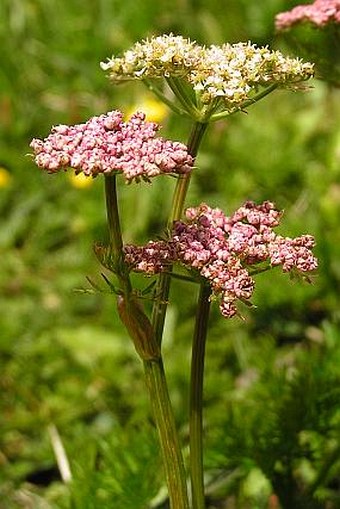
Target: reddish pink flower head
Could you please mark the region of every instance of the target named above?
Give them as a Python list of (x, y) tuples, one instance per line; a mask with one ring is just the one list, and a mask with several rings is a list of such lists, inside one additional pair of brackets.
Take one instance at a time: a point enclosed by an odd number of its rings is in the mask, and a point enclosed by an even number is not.
[(315, 2), (311, 4), (301, 5), (297, 6), (291, 10), (278, 14), (275, 19), (275, 26), (278, 31), (291, 28), (292, 26), (305, 21), (309, 22), (321, 28), (331, 22), (340, 23), (340, 0), (315, 0)]
[(176, 221), (169, 241), (150, 242), (145, 246), (139, 247), (130, 245), (125, 247), (126, 259), (132, 270), (153, 274), (166, 270), (171, 264), (178, 262), (201, 277), (209, 281), (214, 295), (219, 298), (221, 314), (228, 318), (237, 314), (236, 300), (248, 301), (252, 297), (255, 282), (252, 276), (264, 263), (270, 268), (281, 264), (284, 272), (292, 271), (309, 272), (317, 269), (317, 261), (311, 251), (315, 241), (312, 236), (306, 235), (293, 239), (277, 235), (273, 230), (278, 225), (282, 214), (271, 203), (267, 201), (258, 206), (251, 202), (247, 202), (228, 218), (219, 208), (212, 209), (205, 203), (196, 208), (189, 208), (186, 212), (187, 221)]
[(113, 111), (91, 118), (85, 123), (72, 126), (63, 125), (55, 126), (48, 137), (43, 140), (33, 139), (30, 145), (34, 152), (36, 165), (52, 173), (72, 167), (78, 173), (83, 173), (87, 176), (96, 176), (101, 173), (107, 175), (117, 172), (122, 172), (127, 182), (143, 180), (149, 181), (153, 177), (162, 174), (176, 173), (180, 174), (190, 172), (193, 166), (193, 159), (188, 153), (187, 148), (184, 144), (167, 140), (155, 136), (158, 129), (158, 124), (145, 121), (144, 113), (135, 113), (128, 122), (123, 122), (121, 111)]

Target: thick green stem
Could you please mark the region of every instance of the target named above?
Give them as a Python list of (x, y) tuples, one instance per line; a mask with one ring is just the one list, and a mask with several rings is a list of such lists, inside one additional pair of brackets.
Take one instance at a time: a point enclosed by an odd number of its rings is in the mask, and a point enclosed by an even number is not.
[(156, 360), (144, 361), (144, 368), (146, 380), (150, 396), (155, 421), (159, 436), (168, 489), (170, 504), (170, 509), (189, 509), (189, 505), (187, 493), (186, 478), (185, 470), (173, 413), (171, 403), (169, 397), (162, 359), (160, 358)]
[[(157, 343), (161, 344), (168, 298), (170, 289), (170, 281), (171, 275), (163, 273), (159, 277), (156, 293), (158, 298), (155, 301), (152, 313), (152, 322)], [(183, 211), (186, 196), (190, 181), (190, 174), (185, 174), (178, 177), (174, 193), (172, 207), (168, 222), (168, 227), (171, 228), (174, 221), (180, 219)], [(188, 143), (188, 150), (191, 156), (195, 158), (202, 139), (208, 124), (196, 122), (193, 126)]]
[(201, 282), (200, 291), (196, 315), (196, 320), (192, 348), (190, 391), (189, 433), (190, 441), (190, 469), (191, 479), (192, 501), (193, 509), (205, 509), (204, 486), (203, 457), (203, 387), (205, 348), (210, 307), (210, 299), (211, 291), (210, 286), (203, 282)]
[(118, 309), (121, 320), (125, 325), (139, 355), (143, 359), (146, 380), (155, 420), (159, 435), (168, 488), (171, 509), (189, 509), (186, 481), (186, 475), (172, 409), (167, 387), (159, 345), (155, 341), (153, 329), (149, 320), (133, 294), (128, 269), (124, 261), (123, 244), (119, 216), (116, 182), (116, 176), (107, 176), (105, 180), (106, 205), (110, 240), (109, 250), (112, 261), (112, 267), (120, 283), (122, 293), (117, 298)]

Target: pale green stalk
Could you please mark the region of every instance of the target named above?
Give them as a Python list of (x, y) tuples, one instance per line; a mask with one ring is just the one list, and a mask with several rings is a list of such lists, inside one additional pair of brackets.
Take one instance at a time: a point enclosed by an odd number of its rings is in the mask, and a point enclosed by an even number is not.
[(155, 94), (162, 102), (168, 106), (171, 110), (180, 115), (185, 115), (190, 117), (191, 118), (187, 111), (178, 107), (174, 102), (167, 98), (165, 94), (155, 85), (153, 84), (151, 80), (145, 79), (144, 78), (143, 82), (151, 92)]
[(173, 92), (175, 96), (181, 104), (184, 109), (188, 112), (189, 116), (197, 121), (200, 115), (200, 111), (198, 110), (194, 101), (196, 98), (192, 96), (192, 90), (187, 88), (186, 84), (180, 78), (172, 77), (171, 76), (166, 78), (166, 81), (168, 85)]
[(187, 494), (186, 475), (173, 412), (169, 396), (163, 364), (161, 357), (156, 360), (144, 361), (144, 370), (154, 416), (159, 435), (163, 460), (167, 482), (170, 505), (170, 509), (189, 509), (189, 504)]

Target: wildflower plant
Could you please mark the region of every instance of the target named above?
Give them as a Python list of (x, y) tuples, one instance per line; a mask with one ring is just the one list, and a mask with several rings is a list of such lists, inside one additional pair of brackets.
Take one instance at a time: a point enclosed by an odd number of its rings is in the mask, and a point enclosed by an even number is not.
[[(45, 140), (34, 139), (31, 143), (36, 164), (44, 170), (53, 173), (71, 168), (89, 178), (103, 175), (105, 183), (109, 245), (95, 244), (95, 252), (101, 264), (115, 276), (114, 283), (105, 278), (116, 298), (119, 315), (127, 330), (142, 361), (160, 442), (171, 509), (205, 509), (203, 466), (202, 400), (205, 347), (211, 301), (217, 300), (222, 316), (227, 319), (240, 315), (239, 302), (250, 306), (257, 275), (279, 266), (287, 273), (307, 275), (317, 268), (317, 261), (312, 252), (314, 238), (306, 234), (296, 238), (283, 237), (274, 231), (283, 216), (269, 200), (258, 205), (248, 200), (230, 216), (204, 203), (187, 208), (183, 219), (183, 211), (191, 175), (198, 171), (195, 160), (202, 138), (209, 124), (245, 109), (278, 88), (301, 89), (313, 73), (313, 65), (249, 43), (205, 47), (182, 37), (169, 34), (137, 43), (120, 57), (113, 57), (101, 65), (114, 83), (138, 79), (176, 112), (192, 118), (192, 128), (187, 145), (177, 141), (166, 140), (157, 136), (158, 125), (146, 121), (144, 113), (138, 112), (125, 122), (122, 113), (116, 110), (106, 113), (75, 126), (55, 126)], [(187, 476), (163, 366), (162, 337), (171, 281), (177, 277), (197, 283), (200, 287), (192, 346), (189, 423), (191, 498), (187, 492)], [(120, 222), (117, 182), (119, 174), (131, 186), (164, 175), (172, 175), (177, 181), (167, 223), (160, 239), (150, 241), (144, 246), (124, 245)], [(131, 276), (133, 270), (158, 279), (153, 290), (153, 309), (150, 317), (145, 311), (139, 292), (133, 287)]]

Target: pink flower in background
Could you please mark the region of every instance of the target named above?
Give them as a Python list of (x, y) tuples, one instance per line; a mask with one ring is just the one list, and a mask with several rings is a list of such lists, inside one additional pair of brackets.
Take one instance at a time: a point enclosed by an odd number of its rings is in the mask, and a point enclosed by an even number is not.
[(278, 31), (291, 28), (294, 25), (306, 21), (311, 23), (319, 27), (322, 27), (331, 22), (340, 23), (340, 0), (316, 0), (314, 3), (310, 4), (296, 6), (296, 7), (289, 11), (283, 12), (277, 15), (275, 19), (275, 26)]
[(101, 173), (108, 175), (115, 172), (122, 172), (127, 182), (144, 180), (148, 181), (153, 177), (163, 174), (176, 173), (181, 174), (191, 172), (193, 165), (193, 159), (188, 153), (187, 148), (183, 143), (168, 141), (155, 135), (159, 128), (157, 124), (145, 121), (144, 113), (135, 113), (128, 122), (123, 122), (121, 111), (112, 111), (92, 118), (85, 123), (72, 126), (62, 125), (53, 127), (50, 135), (43, 140), (33, 139), (30, 145), (34, 152), (36, 165), (52, 173), (72, 167), (78, 173), (94, 177)]
[(173, 263), (178, 262), (209, 281), (214, 295), (219, 298), (221, 315), (229, 318), (237, 314), (236, 300), (249, 301), (254, 291), (254, 281), (251, 273), (257, 270), (261, 262), (266, 262), (270, 268), (281, 264), (283, 272), (293, 271), (308, 272), (317, 269), (317, 261), (311, 250), (314, 245), (314, 238), (308, 234), (294, 239), (277, 235), (273, 230), (279, 223), (282, 213), (276, 210), (273, 204), (267, 201), (258, 206), (249, 200), (229, 218), (218, 208), (213, 209), (204, 203), (196, 208), (189, 208), (186, 212), (186, 221), (175, 221), (170, 239), (166, 241), (150, 242), (145, 246), (137, 246), (129, 245), (125, 247), (125, 258), (132, 270), (153, 274), (166, 270)]

